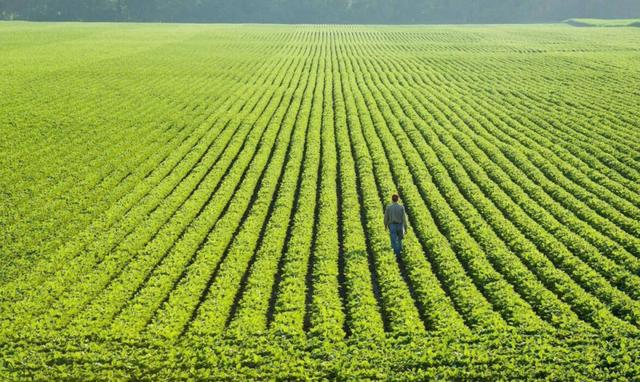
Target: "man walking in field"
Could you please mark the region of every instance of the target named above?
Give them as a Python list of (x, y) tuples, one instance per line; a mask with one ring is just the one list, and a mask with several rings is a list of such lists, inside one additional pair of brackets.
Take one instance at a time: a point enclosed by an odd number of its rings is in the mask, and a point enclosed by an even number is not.
[(385, 229), (389, 230), (390, 234), (391, 242), (392, 247), (396, 256), (400, 255), (402, 248), (402, 240), (406, 232), (408, 225), (407, 215), (403, 206), (398, 203), (399, 199), (399, 195), (395, 194), (392, 197), (392, 203), (386, 207), (384, 218)]

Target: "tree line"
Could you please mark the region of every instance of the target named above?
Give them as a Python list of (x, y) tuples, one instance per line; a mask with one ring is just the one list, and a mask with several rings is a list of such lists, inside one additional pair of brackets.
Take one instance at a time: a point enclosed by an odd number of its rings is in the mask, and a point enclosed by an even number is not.
[(449, 23), (506, 23), (553, 22), (575, 17), (620, 18), (640, 17), (640, 1), (636, 0), (232, 0), (0, 0), (0, 19), (48, 21), (120, 21), (159, 22), (226, 22), (275, 23)]

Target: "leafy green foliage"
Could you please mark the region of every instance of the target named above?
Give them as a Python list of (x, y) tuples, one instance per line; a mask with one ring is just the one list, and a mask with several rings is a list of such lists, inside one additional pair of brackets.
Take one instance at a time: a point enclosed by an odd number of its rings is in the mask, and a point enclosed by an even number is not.
[[(559, 25), (492, 27), (165, 25), (0, 24), (0, 36), (7, 36), (0, 53), (0, 129), (0, 380), (348, 379), (631, 380), (639, 379), (640, 331), (640, 145), (637, 28), (580, 29)], [(401, 256), (395, 257), (382, 221), (384, 206), (398, 192), (409, 214), (410, 225)]]

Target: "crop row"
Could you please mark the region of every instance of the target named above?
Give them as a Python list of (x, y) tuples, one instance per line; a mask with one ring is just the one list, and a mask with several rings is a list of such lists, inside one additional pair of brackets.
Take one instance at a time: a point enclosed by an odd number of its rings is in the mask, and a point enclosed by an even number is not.
[[(508, 47), (461, 47), (450, 55), (423, 55), (438, 50), (429, 43), (460, 44), (441, 36), (428, 43), (419, 34), (304, 27), (290, 33), (260, 36), (241, 50), (234, 39), (219, 42), (224, 49), (239, 49), (237, 60), (218, 56), (196, 66), (217, 65), (216, 76), (193, 74), (194, 86), (181, 85), (179, 77), (140, 83), (125, 100), (135, 104), (161, 89), (175, 91), (152, 102), (116, 111), (116, 120), (136, 112), (138, 121), (152, 121), (154, 115), (166, 122), (140, 128), (140, 150), (130, 153), (126, 142), (134, 137), (132, 126), (113, 132), (113, 126), (91, 137), (87, 153), (78, 148), (87, 130), (71, 132), (60, 153), (51, 147), (61, 133), (45, 133), (41, 155), (55, 156), (52, 168), (71, 163), (64, 171), (83, 171), (83, 164), (94, 169), (76, 189), (68, 177), (50, 191), (56, 202), (32, 215), (53, 213), (67, 203), (56, 198), (72, 187), (70, 198), (96, 188), (81, 204), (97, 203), (86, 217), (86, 227), (70, 238), (67, 225), (34, 265), (22, 269), (0, 287), (0, 321), (3, 332), (65, 333), (71, 336), (99, 336), (167, 343), (188, 343), (225, 334), (241, 337), (269, 334), (288, 339), (312, 338), (318, 343), (379, 340), (401, 334), (514, 332), (544, 334), (567, 330), (636, 333), (640, 325), (640, 206), (634, 111), (624, 110), (633, 101), (621, 97), (591, 110), (574, 93), (596, 94), (595, 86), (608, 78), (620, 85), (612, 71), (593, 83), (579, 83), (566, 100), (544, 92), (561, 84), (551, 71), (555, 65), (564, 73), (575, 69), (573, 59), (539, 62), (543, 80), (537, 81), (526, 73), (527, 64)], [(402, 253), (395, 257), (382, 222), (384, 207), (393, 193), (399, 193), (411, 220)], [(118, 103), (113, 98), (96, 110), (72, 97), (67, 99), (92, 122)], [(172, 58), (156, 62), (155, 70), (169, 71)], [(123, 166), (114, 166), (106, 157), (122, 158)], [(32, 140), (27, 133), (14, 132), (15, 139)], [(26, 161), (27, 153), (17, 154), (12, 160)]]
[[(388, 71), (384, 71), (382, 72), (387, 72), (388, 74)], [(442, 123), (441, 121), (440, 123)]]

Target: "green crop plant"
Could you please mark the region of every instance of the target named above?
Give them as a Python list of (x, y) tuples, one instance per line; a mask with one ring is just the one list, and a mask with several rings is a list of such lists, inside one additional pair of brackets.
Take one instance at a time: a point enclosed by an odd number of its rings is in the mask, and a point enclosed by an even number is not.
[[(72, 24), (6, 22), (0, 25), (0, 56), (0, 380), (531, 380), (637, 380), (640, 376), (640, 153), (640, 28), (575, 28), (567, 25), (455, 26)], [(398, 192), (411, 221), (400, 256), (394, 256), (382, 218), (385, 205)], [(601, 27), (616, 24), (581, 20)]]

